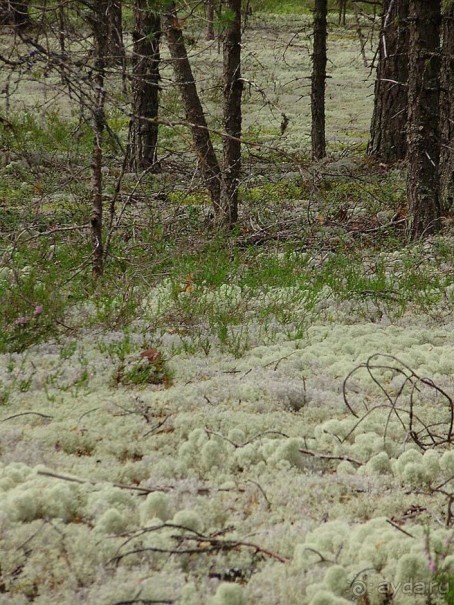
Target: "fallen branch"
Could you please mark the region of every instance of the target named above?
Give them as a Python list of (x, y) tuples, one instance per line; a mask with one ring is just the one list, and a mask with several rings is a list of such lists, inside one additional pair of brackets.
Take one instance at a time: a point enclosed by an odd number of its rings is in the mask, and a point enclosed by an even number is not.
[[(75, 477), (71, 477), (62, 475), (48, 471), (41, 471), (37, 471), (37, 475), (45, 476), (57, 479), (75, 483), (82, 484), (99, 485), (99, 482), (87, 479), (82, 479)], [(137, 486), (127, 485), (119, 483), (112, 483), (111, 485), (120, 489), (130, 490), (133, 491), (137, 491), (143, 494), (148, 494), (153, 493), (159, 491), (169, 491), (173, 488), (169, 487), (145, 488)]]
[[(389, 412), (385, 427), (384, 438), (386, 439), (388, 427), (392, 416), (401, 424), (403, 430), (413, 441), (422, 450), (452, 443), (453, 438), (454, 414), (454, 400), (441, 388), (430, 379), (421, 377), (403, 362), (391, 355), (377, 353), (370, 356), (367, 361), (357, 366), (348, 374), (343, 383), (342, 389), (344, 402), (350, 413), (358, 419), (357, 427), (370, 413), (379, 408), (387, 408)], [(357, 409), (350, 400), (347, 393), (349, 380), (361, 369), (365, 369), (373, 383), (380, 389), (386, 399), (385, 403), (371, 407), (367, 405), (366, 400), (362, 398), (363, 411)], [(435, 395), (442, 397), (442, 402), (446, 410), (445, 417), (441, 422), (433, 422), (433, 415), (425, 409), (417, 410), (418, 403), (417, 396), (422, 391), (422, 387), (435, 391)], [(394, 394), (391, 389), (376, 373), (380, 372), (392, 372), (394, 378), (401, 376), (403, 382)], [(407, 393), (407, 399), (403, 398)], [(381, 363), (380, 359), (386, 360)]]
[(386, 522), (396, 529), (401, 532), (408, 537), (415, 539), (415, 536), (414, 536), (405, 530), (396, 523), (394, 522), (390, 519), (386, 519)]
[(326, 455), (314, 451), (300, 448), (299, 451), (300, 453), (324, 460), (337, 461), (346, 461), (359, 466), (361, 466), (365, 463), (363, 462), (347, 456)]
[(261, 554), (273, 558), (282, 563), (286, 564), (290, 562), (290, 559), (286, 558), (275, 552), (252, 543), (239, 541), (229, 540), (210, 539), (209, 537), (199, 538), (191, 536), (182, 536), (187, 540), (195, 541), (196, 545), (193, 547), (169, 549), (156, 547), (148, 547), (135, 549), (119, 555), (108, 561), (117, 564), (126, 556), (150, 552), (173, 555), (192, 554), (208, 554), (247, 548), (254, 550), (255, 554)]
[(21, 413), (18, 413), (1, 420), (0, 422), (5, 422), (18, 417), (29, 415), (35, 415), (41, 417), (45, 419), (53, 419), (53, 416), (48, 415), (36, 412), (25, 412)]

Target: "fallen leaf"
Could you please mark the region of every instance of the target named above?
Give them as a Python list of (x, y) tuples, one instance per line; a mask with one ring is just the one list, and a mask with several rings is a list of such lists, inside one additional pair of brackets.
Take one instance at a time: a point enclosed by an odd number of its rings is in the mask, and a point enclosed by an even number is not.
[(151, 348), (140, 353), (140, 356), (147, 359), (150, 363), (155, 365), (162, 360), (162, 355), (158, 350)]
[(188, 293), (192, 293), (194, 289), (193, 276), (192, 274), (189, 274), (186, 276), (185, 285), (183, 289), (183, 292)]

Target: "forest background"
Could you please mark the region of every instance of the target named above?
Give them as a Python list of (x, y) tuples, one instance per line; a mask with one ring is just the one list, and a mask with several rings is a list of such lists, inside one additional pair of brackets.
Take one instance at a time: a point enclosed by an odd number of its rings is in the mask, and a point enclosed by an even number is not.
[(337, 2), (98, 0), (1, 1), (0, 223), (0, 605), (39, 603), (115, 605), (130, 603), (337, 605), (356, 603), (363, 605), (453, 603), (454, 352), (453, 187), (453, 3), (434, 0)]

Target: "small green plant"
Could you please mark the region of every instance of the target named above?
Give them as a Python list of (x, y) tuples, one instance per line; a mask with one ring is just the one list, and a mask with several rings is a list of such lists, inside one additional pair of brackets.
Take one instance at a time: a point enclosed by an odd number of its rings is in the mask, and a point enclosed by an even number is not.
[(270, 13), (294, 15), (301, 14), (310, 14), (310, 11), (313, 7), (313, 3), (309, 1), (293, 0), (256, 0), (254, 3), (254, 9), (256, 10)]
[(129, 334), (125, 333), (121, 339), (113, 342), (104, 343), (101, 339), (98, 343), (98, 347), (101, 353), (103, 354), (107, 353), (113, 362), (119, 360), (123, 363), (128, 355), (130, 355), (132, 351), (132, 343)]
[(444, 602), (448, 605), (454, 605), (454, 577), (450, 575), (445, 573), (441, 573), (435, 577), (435, 581), (438, 587), (438, 592), (442, 597)]
[(62, 348), (60, 350), (60, 358), (63, 362), (71, 358), (74, 354), (77, 348), (77, 342), (74, 340), (67, 342), (63, 344)]
[(164, 358), (161, 353), (154, 349), (150, 349), (141, 353), (141, 359), (121, 363), (117, 368), (114, 374), (114, 382), (118, 385), (124, 385), (143, 386), (151, 384), (169, 386), (172, 380), (172, 374)]
[(9, 388), (3, 387), (4, 388), (0, 389), (0, 406), (2, 405), (6, 405), (8, 402), (10, 397), (11, 391)]

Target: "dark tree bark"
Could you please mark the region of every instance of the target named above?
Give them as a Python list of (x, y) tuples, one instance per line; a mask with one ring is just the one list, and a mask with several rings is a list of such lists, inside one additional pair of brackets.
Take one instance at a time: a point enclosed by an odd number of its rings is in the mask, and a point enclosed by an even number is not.
[(315, 0), (313, 32), (314, 32), (314, 44), (312, 60), (313, 64), (312, 71), (311, 105), (312, 123), (311, 133), (312, 147), (312, 155), (313, 159), (320, 159), (326, 156), (325, 121), (325, 98), (326, 76), (327, 52), (327, 0)]
[(382, 24), (378, 55), (377, 75), (374, 94), (374, 109), (371, 124), (371, 136), (368, 148), (368, 154), (385, 163), (391, 163), (405, 159), (407, 148), (407, 138), (408, 66), (409, 35), (408, 16), (408, 0), (384, 0), (383, 7)]
[(130, 144), (129, 167), (130, 171), (140, 171), (152, 167), (158, 168), (157, 159), (158, 129), (157, 119), (159, 111), (159, 78), (161, 23), (159, 13), (150, 10), (148, 0), (135, 0), (134, 9), (135, 24), (133, 34), (133, 70), (132, 93), (132, 111), (133, 115), (130, 124)]
[(224, 34), (224, 109), (223, 162), (222, 171), (213, 147), (206, 120), (188, 57), (181, 27), (176, 12), (175, 3), (171, 2), (164, 16), (165, 22), (165, 32), (169, 47), (177, 82), (182, 98), (187, 121), (191, 128), (194, 146), (204, 180), (209, 191), (214, 208), (216, 225), (225, 228), (231, 227), (237, 219), (238, 205), (238, 189), (241, 166), (241, 127), (242, 123), (241, 106), (243, 83), (241, 76), (241, 0), (226, 0), (226, 6), (231, 10), (232, 18)]
[(103, 255), (103, 238), (102, 234), (103, 220), (103, 181), (102, 177), (103, 155), (102, 143), (106, 123), (105, 112), (105, 71), (108, 52), (108, 37), (109, 29), (107, 13), (109, 0), (98, 0), (94, 6), (91, 24), (94, 43), (94, 81), (95, 87), (93, 113), (93, 130), (92, 173), (92, 203), (91, 226), (93, 250), (92, 255), (92, 272), (95, 278), (101, 276), (104, 268)]
[(13, 19), (13, 23), (17, 28), (24, 29), (30, 26), (31, 22), (29, 11), (29, 1), (11, 1), (10, 3)]
[(197, 155), (202, 176), (209, 191), (216, 217), (222, 211), (220, 200), (221, 188), (221, 170), (212, 143), (203, 109), (197, 89), (194, 77), (187, 53), (182, 29), (178, 19), (174, 2), (171, 2), (164, 15), (165, 27), (165, 33), (169, 48), (177, 83), (182, 97), (186, 119), (191, 128), (194, 147)]
[(67, 27), (66, 29), (65, 8), (65, 4), (64, 0), (59, 0), (57, 9), (58, 25), (58, 36), (60, 51), (63, 57), (66, 53), (66, 35)]
[(339, 15), (338, 22), (340, 26), (342, 24), (344, 27), (346, 24), (346, 22), (347, 0), (338, 0)]
[(231, 10), (233, 17), (224, 34), (223, 54), (224, 126), (225, 135), (223, 139), (223, 176), (221, 196), (221, 212), (218, 218), (219, 225), (229, 228), (236, 223), (238, 215), (238, 191), (240, 179), (241, 162), (242, 101), (243, 82), (241, 78), (241, 38), (242, 34), (241, 23), (241, 0), (226, 0), (226, 6)]
[(209, 40), (213, 40), (215, 36), (214, 29), (215, 5), (215, 0), (205, 0), (206, 4), (206, 16), (207, 20), (206, 39)]
[(409, 234), (413, 239), (435, 232), (440, 226), (439, 169), (440, 138), (439, 133), (440, 45), (441, 0), (410, 0), (410, 42), (408, 92), (408, 166), (407, 193), (409, 209)]
[(442, 36), (443, 40), (442, 49), (441, 83), (440, 100), (440, 130), (441, 138), (440, 161), (440, 185), (441, 211), (445, 217), (454, 211), (454, 3), (451, 3), (446, 9), (443, 19)]
[(123, 64), (125, 60), (125, 49), (123, 39), (122, 12), (122, 5), (121, 0), (109, 0), (107, 7), (108, 35), (108, 63), (114, 65)]
[(0, 17), (1, 23), (6, 23), (14, 26), (15, 28), (24, 30), (31, 25), (31, 20), (29, 12), (29, 0), (2, 0), (0, 7)]

